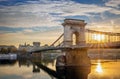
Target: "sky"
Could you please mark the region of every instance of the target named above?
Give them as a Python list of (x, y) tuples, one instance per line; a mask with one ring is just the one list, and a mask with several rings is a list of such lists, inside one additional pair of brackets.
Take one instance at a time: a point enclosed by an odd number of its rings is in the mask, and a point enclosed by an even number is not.
[(97, 30), (107, 31), (114, 32), (120, 32), (120, 0), (0, 0), (0, 45), (14, 45), (18, 46), (20, 44), (24, 44), (25, 42), (31, 44), (32, 44), (33, 41), (36, 41), (41, 42), (42, 45), (47, 44), (49, 44), (55, 41), (63, 32), (63, 26), (60, 24), (62, 24), (64, 19), (66, 18), (77, 19), (85, 20), (86, 24), (87, 22), (86, 28)]

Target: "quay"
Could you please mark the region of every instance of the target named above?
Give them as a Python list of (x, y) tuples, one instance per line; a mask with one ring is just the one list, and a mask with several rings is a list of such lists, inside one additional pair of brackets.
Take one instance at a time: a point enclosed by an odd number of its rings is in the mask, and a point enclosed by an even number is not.
[(17, 54), (13, 54), (9, 53), (10, 54), (0, 54), (0, 60), (16, 60), (17, 58)]

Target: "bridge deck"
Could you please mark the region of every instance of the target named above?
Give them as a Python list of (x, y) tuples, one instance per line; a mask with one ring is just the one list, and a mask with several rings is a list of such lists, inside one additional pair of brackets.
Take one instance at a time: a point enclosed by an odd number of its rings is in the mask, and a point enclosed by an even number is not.
[(61, 50), (74, 49), (80, 49), (84, 48), (93, 49), (101, 48), (102, 50), (102, 48), (106, 49), (111, 48), (119, 49), (120, 48), (120, 44), (115, 44), (115, 45), (108, 43), (104, 43), (100, 44), (88, 44), (85, 46), (79, 46), (73, 45), (69, 47), (67, 47), (61, 46), (63, 47), (58, 46), (54, 47), (55, 46), (51, 46), (44, 48), (42, 48), (42, 49), (30, 52), (31, 53), (38, 53), (51, 50)]

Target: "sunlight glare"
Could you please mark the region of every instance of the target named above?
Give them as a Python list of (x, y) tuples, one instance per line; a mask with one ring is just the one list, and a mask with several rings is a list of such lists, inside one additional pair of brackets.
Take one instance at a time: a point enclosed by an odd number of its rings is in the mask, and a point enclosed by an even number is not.
[(93, 37), (94, 40), (100, 41), (105, 39), (105, 36), (100, 34), (94, 34)]
[(100, 62), (99, 61), (96, 68), (96, 72), (101, 73), (103, 72), (103, 70)]

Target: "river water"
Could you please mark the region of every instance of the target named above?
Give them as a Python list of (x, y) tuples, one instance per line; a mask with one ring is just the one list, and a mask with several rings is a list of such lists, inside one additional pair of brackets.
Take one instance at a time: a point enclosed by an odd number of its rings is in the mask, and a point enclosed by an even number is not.
[[(26, 59), (22, 59), (11, 61), (5, 61), (0, 63), (0, 79), (54, 79), (58, 78), (63, 79), (61, 78), (66, 79), (77, 79), (75, 78), (82, 79), (120, 79), (120, 60), (99, 60), (101, 59), (95, 60), (91, 60), (92, 66), (91, 65), (91, 70), (86, 72), (86, 70), (80, 71), (84, 68), (80, 69), (80, 70), (75, 67), (76, 68), (72, 67), (67, 69), (69, 70), (65, 70), (57, 71), (55, 65), (56, 60), (53, 58), (51, 58), (47, 60), (40, 61), (40, 59), (31, 59), (33, 60)], [(61, 68), (57, 70), (63, 69), (64, 68)], [(77, 75), (74, 74), (77, 72)], [(80, 77), (75, 77), (78, 76)], [(6, 62), (8, 63), (5, 63)]]

